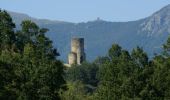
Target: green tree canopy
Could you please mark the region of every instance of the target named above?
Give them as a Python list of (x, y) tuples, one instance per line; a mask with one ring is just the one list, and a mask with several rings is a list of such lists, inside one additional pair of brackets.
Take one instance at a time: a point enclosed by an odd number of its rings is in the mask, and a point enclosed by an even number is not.
[(63, 63), (56, 59), (56, 58), (59, 54), (56, 49), (53, 48), (51, 40), (45, 36), (45, 33), (49, 30), (44, 28), (39, 28), (34, 22), (27, 20), (29, 21), (23, 21), (21, 25), (22, 29), (16, 32), (14, 31), (15, 25), (12, 20), (8, 13), (4, 11), (0, 11), (0, 43), (1, 41), (0, 48), (1, 46), (0, 53), (0, 80), (1, 78), (0, 87), (0, 99), (3, 100), (56, 100), (60, 99), (59, 94), (60, 89), (64, 89), (65, 87), (64, 88), (65, 81), (63, 77), (64, 72), (63, 69), (64, 68)]

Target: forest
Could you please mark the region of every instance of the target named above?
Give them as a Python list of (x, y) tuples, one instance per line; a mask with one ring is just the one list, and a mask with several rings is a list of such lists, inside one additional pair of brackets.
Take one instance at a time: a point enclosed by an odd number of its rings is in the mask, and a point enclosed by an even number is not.
[(55, 47), (54, 49), (52, 42), (45, 34), (49, 30), (45, 28), (41, 28), (33, 22), (29, 20), (26, 20), (21, 23), (21, 30), (16, 30), (15, 25), (10, 15), (5, 11), (0, 10), (0, 81), (0, 100), (169, 100), (170, 98), (170, 37), (162, 46), (162, 53), (153, 55), (155, 56), (150, 59), (145, 51), (140, 47), (136, 47), (130, 52), (124, 49), (117, 44), (113, 44), (105, 56), (96, 58), (96, 60), (92, 62), (85, 62), (81, 65), (74, 65), (70, 68), (65, 67), (61, 61), (57, 58), (60, 54)]

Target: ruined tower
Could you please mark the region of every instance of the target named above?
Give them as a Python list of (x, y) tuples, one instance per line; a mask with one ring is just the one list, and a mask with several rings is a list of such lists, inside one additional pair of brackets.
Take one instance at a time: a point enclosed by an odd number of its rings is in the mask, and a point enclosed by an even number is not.
[(84, 45), (84, 38), (73, 38), (71, 41), (71, 51), (68, 56), (68, 64), (71, 65), (76, 64), (80, 65), (84, 60), (85, 62), (86, 56), (85, 58)]

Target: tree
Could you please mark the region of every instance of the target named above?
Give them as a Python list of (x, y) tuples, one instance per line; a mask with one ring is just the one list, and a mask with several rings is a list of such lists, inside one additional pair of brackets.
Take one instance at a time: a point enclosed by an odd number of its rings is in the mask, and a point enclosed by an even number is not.
[(164, 50), (163, 54), (165, 57), (169, 57), (170, 55), (170, 36), (165, 44), (163, 44), (163, 50)]
[(10, 49), (10, 47), (11, 47), (13, 43), (15, 43), (16, 40), (15, 37), (14, 31), (15, 25), (12, 20), (12, 19), (9, 14), (5, 11), (1, 11), (0, 9), (0, 44), (1, 42), (0, 46), (1, 50), (3, 48)]
[(79, 81), (74, 81), (76, 82), (68, 82), (67, 84), (68, 90), (66, 92), (62, 92), (61, 96), (62, 100), (93, 100), (91, 96), (90, 98), (90, 95), (87, 94), (87, 88), (83, 83)]
[(134, 49), (133, 49), (131, 54), (132, 58), (136, 63), (137, 64), (141, 67), (143, 67), (147, 65), (148, 63), (148, 57), (146, 53), (144, 52), (142, 48), (138, 47)]
[(34, 23), (30, 21), (24, 21), (22, 25), (22, 34), (29, 40), (24, 42), (22, 61), (20, 61), (24, 64), (21, 66), (16, 70), (17, 78), (16, 84), (20, 84), (21, 87), (15, 87), (18, 88), (22, 88), (18, 90), (18, 94), (17, 94), (19, 99), (24, 99), (28, 100), (33, 99), (48, 99), (50, 100), (59, 99), (58, 91), (59, 91), (62, 86), (65, 82), (63, 78), (63, 65), (60, 61), (56, 60), (57, 53), (56, 49), (53, 49), (52, 44), (52, 43), (43, 33), (47, 31), (41, 31), (45, 29), (39, 29), (37, 25)]
[(121, 52), (122, 48), (117, 44), (113, 44), (111, 48), (110, 48), (108, 52), (108, 56), (112, 59), (120, 56), (121, 54)]
[(98, 88), (95, 95), (95, 99), (100, 100), (104, 100), (102, 99), (109, 100), (115, 100), (123, 98), (128, 98), (129, 95), (127, 95), (128, 89), (125, 87), (126, 83), (133, 74), (134, 69), (132, 61), (130, 54), (126, 51), (121, 49), (122, 48), (118, 45), (115, 45), (114, 43), (109, 51), (109, 56), (110, 60), (108, 61), (107, 59), (106, 61), (99, 69), (99, 74), (100, 80)]
[(15, 26), (12, 21), (12, 18), (4, 11), (0, 11), (0, 37), (1, 45), (0, 43), (1, 48), (0, 53), (0, 79), (2, 80), (0, 83), (0, 99), (5, 100), (12, 100), (10, 99), (19, 100), (56, 100), (60, 99), (59, 94), (59, 90), (64, 88), (65, 81), (63, 77), (64, 72), (63, 70), (64, 66), (58, 59), (57, 61), (57, 56), (59, 55), (56, 49), (54, 49), (52, 45), (52, 41), (48, 39), (45, 35), (45, 34), (48, 30), (44, 28), (39, 28), (34, 22), (30, 21), (23, 21), (21, 25), (23, 29), (16, 32), (13, 31)]
[(97, 75), (98, 71), (98, 67), (97, 65), (93, 63), (88, 63), (86, 62), (81, 65), (77, 65), (73, 66), (67, 70), (66, 74), (66, 78), (67, 80), (72, 82), (76, 81), (80, 81), (84, 83), (84, 84), (88, 84), (93, 86), (96, 87), (98, 83)]

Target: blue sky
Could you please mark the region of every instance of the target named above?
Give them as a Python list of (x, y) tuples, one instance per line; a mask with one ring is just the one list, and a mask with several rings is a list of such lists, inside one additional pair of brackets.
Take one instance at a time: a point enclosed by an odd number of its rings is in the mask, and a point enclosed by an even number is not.
[(117, 21), (115, 22), (122, 21), (130, 21), (135, 20), (146, 17), (150, 15), (156, 11), (169, 4), (170, 4), (170, 0), (0, 0), (0, 7), (1, 9), (5, 9), (11, 11), (23, 13), (27, 14), (33, 17), (46, 19), (57, 20), (73, 22), (84, 22), (97, 19), (98, 16), (102, 19), (109, 21)]

